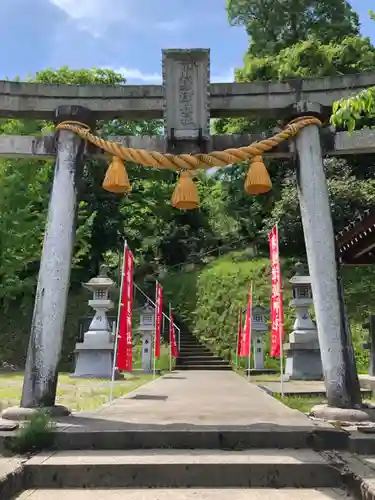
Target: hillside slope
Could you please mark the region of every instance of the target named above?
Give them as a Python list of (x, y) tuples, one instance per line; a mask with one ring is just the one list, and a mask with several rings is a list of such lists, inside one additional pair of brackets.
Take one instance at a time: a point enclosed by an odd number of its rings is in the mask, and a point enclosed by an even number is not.
[[(203, 268), (169, 275), (163, 279), (166, 299), (171, 301), (174, 309), (178, 311), (182, 323), (217, 353), (229, 359), (235, 352), (238, 308), (241, 304), (245, 308), (250, 281), (254, 282), (254, 300), (269, 308), (271, 271), (268, 258), (254, 258), (245, 251), (231, 253), (215, 260)], [(375, 265), (364, 268), (343, 268), (343, 276), (345, 291), (345, 299), (349, 316), (359, 371), (366, 372), (368, 368), (368, 353), (360, 348), (361, 341), (365, 340), (367, 333), (362, 327), (362, 323), (367, 320), (367, 315), (371, 312), (375, 312)], [(293, 269), (296, 261), (292, 259), (284, 259), (281, 264), (282, 268), (284, 295), (285, 327), (286, 336), (291, 332), (296, 312), (289, 305), (292, 290), (288, 280), (294, 273)], [(266, 364), (269, 368), (279, 365), (277, 361), (269, 358), (267, 344)]]
[[(187, 329), (193, 332), (215, 352), (228, 359), (235, 354), (238, 306), (245, 307), (250, 281), (254, 281), (254, 301), (259, 300), (265, 307), (269, 307), (270, 295), (270, 267), (268, 258), (255, 258), (250, 251), (229, 253), (212, 261), (204, 267), (192, 269), (190, 263), (188, 271), (180, 271), (168, 274), (161, 279), (164, 289), (164, 305), (165, 311), (170, 300), (177, 321), (183, 329)], [(368, 368), (368, 352), (360, 348), (361, 341), (365, 340), (367, 332), (361, 327), (370, 312), (375, 312), (375, 265), (364, 268), (344, 268), (343, 273), (346, 303), (350, 320), (359, 371), (366, 372)], [(27, 297), (10, 305), (8, 309), (0, 312), (0, 363), (7, 362), (22, 368), (26, 353), (33, 307), (33, 297)], [(88, 294), (80, 289), (70, 292), (63, 346), (61, 368), (69, 371), (72, 367), (79, 320), (82, 316), (93, 315), (87, 304)], [(283, 259), (282, 266), (284, 296), (285, 328), (286, 336), (291, 332), (296, 312), (289, 305), (291, 298), (291, 289), (288, 280), (294, 273), (293, 268), (296, 262), (292, 259)], [(278, 361), (269, 358), (267, 345), (266, 367), (278, 367)], [(134, 313), (136, 322), (138, 313)], [(142, 299), (139, 305), (144, 304)]]

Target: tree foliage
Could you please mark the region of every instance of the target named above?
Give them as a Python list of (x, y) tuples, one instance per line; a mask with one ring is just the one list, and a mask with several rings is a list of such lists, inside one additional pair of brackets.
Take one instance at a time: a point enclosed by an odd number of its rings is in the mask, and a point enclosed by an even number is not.
[[(221, 190), (219, 185), (204, 174), (197, 180), (203, 201), (201, 209), (185, 213), (171, 208), (170, 201), (177, 175), (168, 171), (145, 168), (134, 164), (127, 165), (133, 191), (127, 198), (104, 191), (101, 184), (108, 164), (102, 160), (88, 158), (85, 162), (83, 177), (79, 185), (79, 207), (77, 233), (73, 264), (72, 283), (77, 285), (97, 272), (100, 264), (112, 254), (120, 251), (124, 237), (135, 252), (140, 277), (173, 266), (184, 265), (187, 261), (200, 262), (203, 255), (226, 243), (236, 231), (236, 226), (220, 207)], [(33, 292), (38, 270), (49, 196), (53, 178), (53, 162), (46, 161), (6, 159), (0, 161), (0, 237), (1, 245), (0, 260), (1, 300), (10, 300)], [(56, 71), (48, 69), (38, 73), (31, 81), (53, 84), (69, 84), (122, 85), (125, 81), (122, 75), (107, 69), (74, 70), (64, 67)], [(98, 122), (97, 126), (102, 136), (141, 135), (161, 135), (163, 125), (159, 120), (139, 121), (112, 120)], [(0, 125), (0, 134), (39, 135), (43, 133), (53, 132), (53, 124), (42, 120), (1, 120)]]
[(250, 39), (249, 54), (257, 57), (261, 56), (278, 54), (281, 50), (313, 37), (323, 43), (340, 42), (344, 37), (359, 34), (359, 21), (358, 16), (352, 9), (349, 2), (341, 0), (325, 0), (321, 1), (307, 0), (227, 0), (227, 9), (229, 21), (233, 24), (244, 26)]
[[(236, 269), (223, 268), (223, 278), (217, 281), (213, 270), (208, 281), (200, 280), (196, 268), (223, 253), (245, 247), (251, 251), (241, 254), (241, 259), (255, 254), (268, 255), (267, 232), (274, 223), (279, 222), (282, 254), (294, 257), (304, 256), (304, 244), (295, 183), (295, 165), (286, 159), (266, 161), (273, 183), (273, 191), (254, 198), (244, 193), (243, 186), (248, 164), (239, 164), (212, 172), (199, 174), (196, 180), (201, 200), (200, 210), (186, 212), (173, 209), (169, 203), (176, 181), (176, 173), (146, 168), (133, 164), (126, 165), (133, 191), (124, 197), (104, 191), (101, 184), (107, 167), (106, 161), (87, 157), (79, 189), (78, 223), (72, 274), (72, 287), (81, 287), (81, 282), (95, 275), (103, 260), (115, 268), (125, 237), (136, 256), (136, 280), (146, 286), (148, 276), (178, 280), (178, 285), (187, 290), (183, 299), (190, 301), (184, 313), (192, 312), (197, 292), (200, 315), (197, 327), (202, 337), (207, 326), (206, 310), (217, 306), (210, 329), (219, 323), (228, 334), (233, 325), (226, 322), (226, 311), (232, 311), (230, 285), (236, 282)], [(358, 17), (345, 0), (277, 0), (271, 3), (267, 0), (227, 0), (228, 15), (231, 23), (244, 26), (250, 38), (243, 67), (236, 70), (236, 80), (241, 82), (283, 80), (351, 74), (375, 69), (375, 49), (369, 39), (359, 36)], [(16, 304), (17, 310), (22, 297), (32, 298), (36, 283), (48, 203), (53, 177), (53, 162), (33, 159), (0, 159), (0, 300), (3, 305)], [(375, 159), (371, 155), (345, 160), (330, 159), (325, 162), (335, 229), (339, 230), (366, 208), (375, 208)], [(69, 84), (122, 85), (126, 83), (122, 75), (108, 69), (74, 70), (64, 67), (56, 71), (49, 69), (40, 72), (29, 80), (43, 83)], [(369, 90), (350, 100), (336, 104), (333, 121), (353, 128), (366, 115), (371, 120), (375, 111), (373, 90)], [(162, 123), (157, 120), (141, 121), (112, 120), (98, 122), (97, 127), (102, 136), (141, 135), (162, 135)], [(281, 125), (274, 119), (247, 118), (222, 118), (215, 121), (213, 130), (220, 134), (270, 132)], [(43, 120), (0, 120), (0, 134), (37, 135), (54, 132), (53, 124)], [(193, 269), (189, 279), (185, 273), (180, 284), (180, 272)], [(247, 267), (243, 278), (248, 283)], [(179, 299), (171, 294), (170, 298), (175, 302)], [(69, 340), (74, 344), (73, 333)]]
[[(349, 98), (340, 100), (335, 102), (333, 108), (333, 113), (331, 119), (331, 123), (336, 126), (345, 126), (349, 131), (353, 131), (358, 124), (360, 126), (369, 121), (370, 121), (371, 125), (375, 116), (375, 87), (370, 87)], [(369, 12), (371, 19), (375, 21), (375, 13), (372, 11)], [(374, 65), (370, 69), (374, 70)]]
[[(243, 190), (244, 180), (248, 165), (230, 167), (216, 175), (224, 182), (227, 211), (232, 214), (238, 214), (241, 234), (245, 235), (261, 249), (267, 250), (267, 241), (265, 235), (272, 224), (279, 222), (283, 248), (291, 256), (295, 251), (299, 256), (304, 254), (303, 234), (299, 216), (298, 200), (295, 185), (295, 174), (294, 165), (286, 160), (272, 160), (267, 165), (273, 184), (272, 193), (258, 197), (248, 197)], [(244, 67), (236, 70), (236, 80), (244, 82), (249, 81), (284, 81), (289, 79), (330, 76), (337, 76), (372, 70), (375, 66), (375, 49), (368, 38), (350, 36), (345, 38), (339, 43), (333, 42), (324, 45), (315, 38), (311, 38), (281, 50), (278, 54), (255, 57), (246, 54), (244, 58)], [(260, 120), (244, 118), (230, 119), (217, 119), (214, 125), (216, 133), (254, 133), (268, 130), (271, 134), (272, 127), (281, 125), (275, 120)], [(373, 156), (367, 156), (339, 162), (336, 172), (341, 170), (350, 172), (347, 177), (363, 180), (370, 178), (374, 173), (375, 162)], [(339, 211), (334, 218), (335, 227), (338, 231), (353, 215), (353, 211)], [(358, 190), (353, 190), (354, 195), (358, 196), (355, 214), (362, 207), (367, 209), (367, 204)], [(338, 160), (332, 160), (327, 171), (328, 178), (336, 174), (332, 166)], [(341, 198), (336, 193), (335, 204)], [(346, 195), (343, 191), (342, 198), (346, 201)], [(345, 183), (339, 185), (344, 189)]]

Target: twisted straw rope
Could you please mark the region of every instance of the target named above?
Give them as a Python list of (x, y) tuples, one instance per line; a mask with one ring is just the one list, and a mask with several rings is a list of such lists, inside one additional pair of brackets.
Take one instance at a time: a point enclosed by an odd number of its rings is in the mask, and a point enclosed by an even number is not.
[(223, 151), (214, 151), (207, 154), (184, 154), (176, 155), (125, 147), (122, 144), (104, 139), (91, 133), (88, 126), (80, 122), (66, 121), (59, 123), (56, 127), (57, 130), (68, 130), (73, 132), (113, 156), (117, 156), (123, 160), (146, 166), (157, 168), (164, 168), (174, 170), (187, 170), (208, 169), (214, 167), (221, 167), (247, 160), (256, 155), (261, 155), (265, 152), (269, 151), (284, 141), (296, 136), (300, 130), (309, 125), (315, 124), (321, 127), (322, 123), (318, 118), (311, 116), (304, 116), (296, 119), (292, 121), (280, 132), (270, 138), (259, 141), (244, 147), (227, 149)]

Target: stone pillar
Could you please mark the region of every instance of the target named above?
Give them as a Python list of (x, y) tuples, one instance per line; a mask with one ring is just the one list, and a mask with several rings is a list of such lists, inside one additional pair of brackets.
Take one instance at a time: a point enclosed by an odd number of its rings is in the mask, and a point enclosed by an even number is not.
[[(81, 173), (84, 145), (84, 141), (72, 132), (63, 130), (58, 132), (57, 143), (57, 153), (52, 190), (50, 199), (38, 280), (24, 379), (21, 403), (22, 408), (54, 407), (55, 402), (58, 365), (60, 358), (70, 279), (72, 253), (75, 236), (75, 225), (77, 206), (77, 183)], [(90, 119), (90, 111), (85, 108), (77, 106), (60, 106), (55, 112), (55, 123), (73, 119), (87, 124)]]
[(375, 376), (375, 315), (370, 315), (369, 320), (369, 333), (370, 353), (369, 374), (371, 376)]
[(361, 348), (369, 350), (369, 367), (368, 374), (373, 377), (375, 376), (375, 315), (371, 314), (370, 313), (368, 322), (361, 326), (369, 331), (368, 341), (361, 344)]
[[(343, 304), (341, 285), (339, 278), (334, 236), (328, 191), (323, 165), (319, 129), (317, 125), (310, 125), (299, 132), (296, 138), (296, 146), (299, 159), (299, 166), (297, 178), (297, 184), (305, 241), (306, 250), (311, 280), (321, 353), (323, 370), (329, 406), (348, 408), (358, 405), (360, 401), (360, 392), (358, 378), (351, 358), (345, 348), (345, 342), (351, 344), (350, 334)], [(297, 110), (302, 115), (311, 112), (310, 103), (298, 103)]]

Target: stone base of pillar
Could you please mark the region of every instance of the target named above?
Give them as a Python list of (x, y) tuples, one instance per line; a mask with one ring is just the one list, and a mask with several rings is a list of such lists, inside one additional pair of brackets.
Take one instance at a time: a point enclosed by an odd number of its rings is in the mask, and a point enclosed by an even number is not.
[(308, 343), (290, 343), (284, 345), (284, 351), (286, 355), (285, 375), (289, 377), (290, 380), (323, 380), (323, 375), (320, 351), (319, 347), (316, 342)]
[(112, 375), (113, 359), (114, 346), (112, 342), (89, 344), (84, 342), (76, 344), (76, 364), (74, 373), (72, 376), (76, 378), (88, 378), (111, 379)]
[(31, 408), (17, 407), (11, 407), (7, 408), (3, 411), (1, 415), (3, 419), (7, 420), (18, 421), (25, 421), (29, 420), (36, 414), (41, 411), (48, 413), (52, 418), (56, 418), (69, 416), (72, 412), (64, 406), (60, 405), (56, 405), (52, 407)]
[[(253, 375), (253, 376), (260, 375), (275, 375), (279, 374), (279, 371), (274, 369), (267, 369), (265, 368), (261, 369), (255, 368), (251, 368), (250, 371), (250, 376)], [(249, 376), (249, 370), (247, 369), (246, 368), (244, 372), (245, 376)]]
[(313, 407), (310, 413), (310, 416), (321, 419), (327, 421), (338, 421), (342, 423), (349, 422), (347, 423), (362, 422), (375, 422), (375, 407), (365, 407), (357, 409), (331, 407), (325, 404), (321, 404)]

